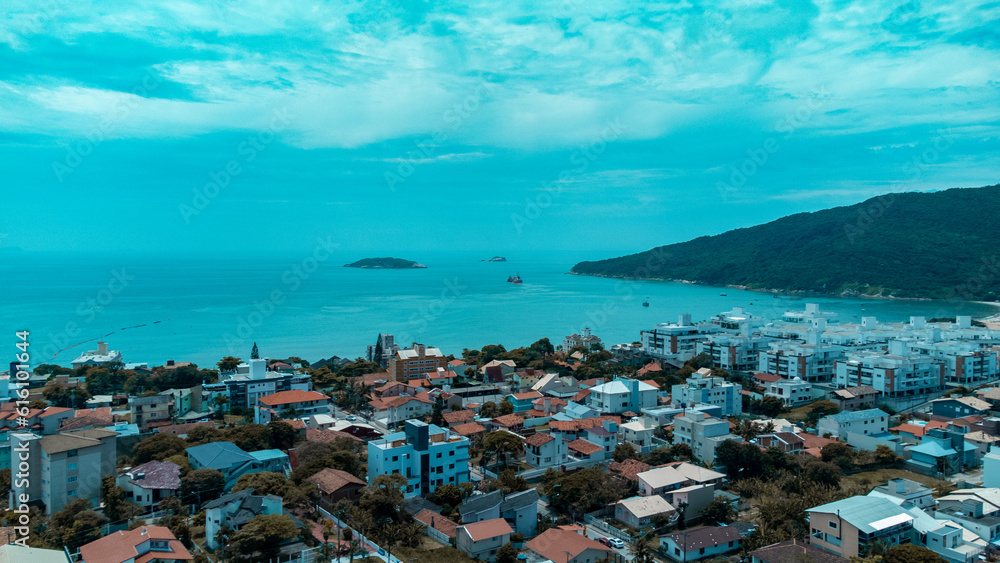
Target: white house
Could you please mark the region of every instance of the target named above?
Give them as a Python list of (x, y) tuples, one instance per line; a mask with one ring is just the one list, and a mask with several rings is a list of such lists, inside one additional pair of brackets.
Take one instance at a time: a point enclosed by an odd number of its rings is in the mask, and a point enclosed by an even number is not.
[(641, 409), (657, 406), (657, 388), (641, 381), (632, 379), (616, 379), (616, 380), (592, 387), (587, 398), (587, 406), (603, 413), (612, 413), (617, 414), (629, 411), (639, 414)]
[(887, 432), (889, 416), (886, 412), (880, 409), (868, 409), (859, 411), (846, 411), (820, 418), (817, 425), (817, 431), (819, 435), (825, 437), (827, 433), (832, 437), (846, 438), (849, 433), (868, 435), (880, 435)]

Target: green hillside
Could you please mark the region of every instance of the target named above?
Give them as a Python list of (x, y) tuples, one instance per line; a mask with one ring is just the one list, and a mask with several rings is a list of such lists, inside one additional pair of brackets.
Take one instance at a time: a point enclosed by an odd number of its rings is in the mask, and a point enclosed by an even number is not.
[(426, 268), (426, 266), (410, 260), (388, 257), (383, 257), (379, 258), (368, 258), (360, 260), (350, 264), (345, 264), (345, 267), (373, 269), (401, 269)]
[(955, 189), (932, 193), (900, 193), (883, 195), (855, 205), (788, 216), (766, 224), (726, 232), (623, 257), (579, 263), (572, 268), (571, 273), (624, 278), (686, 280), (702, 284), (806, 292), (979, 300), (996, 300), (1000, 292), (1000, 185), (970, 189)]

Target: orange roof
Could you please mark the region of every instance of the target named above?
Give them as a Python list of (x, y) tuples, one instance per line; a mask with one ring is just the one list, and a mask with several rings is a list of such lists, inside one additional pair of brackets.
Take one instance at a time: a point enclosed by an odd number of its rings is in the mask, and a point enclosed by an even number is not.
[(513, 393), (513, 397), (519, 400), (540, 398), (544, 396), (540, 392), (536, 391), (527, 392), (514, 394)]
[[(121, 563), (135, 559), (135, 563), (145, 563), (152, 560), (193, 560), (193, 557), (183, 545), (166, 527), (156, 526), (142, 526), (129, 531), (119, 531), (84, 545), (80, 549), (81, 559), (89, 563)], [(140, 556), (136, 547), (150, 540), (165, 540), (169, 542), (170, 551), (149, 551)]]
[(73, 409), (57, 407), (47, 407), (38, 417), (43, 418), (53, 415), (68, 412), (73, 410)]
[(588, 456), (602, 450), (602, 447), (583, 439), (578, 439), (568, 443), (568, 448), (581, 454), (581, 455)]
[(514, 533), (505, 519), (501, 518), (495, 518), (478, 522), (466, 524), (462, 526), (474, 542)]
[(637, 481), (637, 474), (643, 472), (647, 471), (653, 468), (650, 464), (634, 459), (627, 459), (621, 462), (612, 462), (608, 467), (609, 472), (614, 476), (620, 477), (632, 481)]
[(801, 432), (796, 435), (804, 441), (803, 447), (808, 451), (813, 448), (821, 448), (826, 445), (838, 441), (836, 440), (821, 437), (808, 433)]
[(585, 398), (591, 394), (591, 389), (584, 389), (579, 392), (571, 398), (572, 402), (581, 403)]
[(486, 428), (480, 424), (475, 422), (471, 422), (463, 424), (457, 425), (451, 429), (456, 433), (462, 436), (468, 436), (485, 432)]
[(309, 477), (306, 480), (317, 485), (321, 491), (328, 494), (333, 493), (351, 484), (363, 486), (368, 485), (365, 481), (345, 471), (330, 468), (326, 468), (321, 471)]
[(642, 380), (642, 382), (647, 384), (658, 389), (662, 388), (661, 387), (656, 381), (649, 379), (645, 380)]
[(552, 561), (565, 561), (576, 557), (589, 549), (607, 552), (617, 555), (612, 549), (572, 531), (555, 528), (550, 528), (527, 543), (525, 547)]
[(532, 401), (532, 405), (540, 405), (544, 406), (546, 400), (548, 400), (552, 406), (564, 406), (568, 405), (568, 402), (562, 399), (558, 398), (541, 397)]
[(457, 366), (466, 365), (465, 361), (459, 359), (455, 359), (448, 362), (448, 365)]
[(330, 399), (326, 395), (313, 391), (291, 390), (287, 391), (282, 391), (259, 398), (258, 401), (263, 404), (271, 407), (305, 402), (318, 401), (327, 401)]
[(544, 411), (536, 409), (531, 409), (533, 410), (526, 411), (521, 414), (526, 419), (534, 418), (538, 418), (550, 416), (551, 413), (547, 413)]
[(572, 420), (570, 421), (549, 421), (549, 428), (561, 431), (576, 431), (602, 426), (605, 420), (620, 423), (620, 417), (608, 415), (603, 416)]
[(467, 409), (465, 410), (461, 410), (444, 413), (442, 415), (445, 421), (449, 424), (453, 424), (458, 422), (469, 421), (475, 417), (475, 412), (471, 410)]
[(496, 425), (507, 427), (512, 427), (522, 425), (524, 421), (523, 417), (513, 414), (509, 414), (492, 419), (492, 423)]
[(428, 372), (427, 376), (430, 379), (435, 379), (454, 378), (458, 375), (453, 371), (449, 371), (439, 372), (435, 371), (433, 372)]
[(554, 440), (555, 438), (549, 434), (543, 433), (536, 433), (525, 439), (525, 443), (532, 446), (539, 447), (549, 442)]
[(898, 432), (904, 432), (912, 435), (915, 437), (922, 437), (927, 429), (922, 426), (905, 423), (889, 429)]
[(427, 525), (443, 533), (450, 538), (455, 538), (458, 524), (436, 512), (428, 509), (425, 509), (413, 517), (418, 521)]
[(330, 430), (306, 429), (306, 440), (312, 442), (327, 442), (331, 443), (340, 438), (348, 438), (360, 442), (364, 442), (361, 439), (349, 433), (340, 431)]

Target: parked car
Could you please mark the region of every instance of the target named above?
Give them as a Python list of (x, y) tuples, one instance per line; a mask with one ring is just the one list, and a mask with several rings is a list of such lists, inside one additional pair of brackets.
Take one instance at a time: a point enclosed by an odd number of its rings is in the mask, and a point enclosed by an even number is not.
[(610, 542), (608, 538), (598, 538), (597, 541), (602, 544), (609, 547), (611, 546)]
[(607, 538), (608, 544), (612, 547), (620, 549), (625, 547), (624, 541), (618, 538), (611, 538)]
[(347, 421), (356, 421), (357, 419), (357, 417), (353, 415), (348, 415), (346, 418)]

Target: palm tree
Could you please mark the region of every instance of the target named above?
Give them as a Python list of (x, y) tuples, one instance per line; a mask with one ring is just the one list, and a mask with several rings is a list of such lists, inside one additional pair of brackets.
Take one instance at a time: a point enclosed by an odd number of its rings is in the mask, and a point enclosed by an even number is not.
[(634, 563), (654, 563), (653, 550), (649, 547), (648, 540), (648, 535), (644, 533), (639, 535), (635, 540), (628, 545), (628, 551), (634, 558)]
[(884, 556), (891, 546), (886, 540), (880, 538), (868, 542), (865, 549), (865, 557)]

